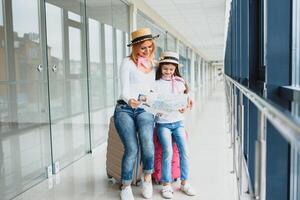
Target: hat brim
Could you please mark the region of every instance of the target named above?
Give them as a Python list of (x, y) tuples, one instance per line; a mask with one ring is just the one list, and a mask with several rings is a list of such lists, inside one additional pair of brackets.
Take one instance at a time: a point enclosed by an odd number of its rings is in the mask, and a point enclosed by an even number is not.
[(177, 64), (179, 68), (180, 67), (184, 67), (182, 66), (184, 65), (174, 60), (170, 59), (167, 59), (159, 61), (159, 64), (164, 63), (170, 63)]
[(132, 42), (128, 44), (127, 43), (127, 47), (129, 47), (135, 44), (148, 40), (150, 40), (158, 38), (160, 35), (159, 34), (155, 36), (154, 36), (151, 38), (147, 38), (135, 41), (136, 42)]

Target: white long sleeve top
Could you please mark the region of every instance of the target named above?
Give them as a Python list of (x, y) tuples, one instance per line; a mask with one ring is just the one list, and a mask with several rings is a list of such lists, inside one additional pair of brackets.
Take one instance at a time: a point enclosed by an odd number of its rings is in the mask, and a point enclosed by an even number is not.
[(148, 74), (138, 69), (135, 63), (128, 57), (124, 58), (121, 64), (120, 69), (121, 90), (120, 99), (124, 100), (127, 104), (130, 98), (131, 99), (138, 99), (139, 94), (148, 94), (149, 92), (152, 88), (155, 82), (155, 70), (154, 66), (152, 70)]

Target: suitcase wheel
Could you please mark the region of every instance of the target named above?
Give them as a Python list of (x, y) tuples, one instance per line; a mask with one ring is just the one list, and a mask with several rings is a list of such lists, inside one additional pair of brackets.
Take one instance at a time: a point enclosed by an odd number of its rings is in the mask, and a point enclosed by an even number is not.
[(140, 186), (142, 182), (141, 180), (137, 180), (135, 184), (133, 185), (137, 186)]
[(108, 179), (112, 179), (113, 177), (107, 173), (107, 175)]
[(159, 185), (160, 185), (160, 181), (157, 181), (157, 180), (153, 178), (152, 181), (154, 184)]

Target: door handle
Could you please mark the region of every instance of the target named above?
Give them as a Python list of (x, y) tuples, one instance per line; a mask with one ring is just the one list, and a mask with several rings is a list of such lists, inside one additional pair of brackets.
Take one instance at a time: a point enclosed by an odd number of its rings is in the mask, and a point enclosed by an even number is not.
[(55, 65), (52, 66), (52, 71), (55, 72), (57, 71), (57, 66)]
[(36, 69), (37, 69), (38, 72), (41, 72), (43, 70), (43, 66), (40, 64), (39, 64)]

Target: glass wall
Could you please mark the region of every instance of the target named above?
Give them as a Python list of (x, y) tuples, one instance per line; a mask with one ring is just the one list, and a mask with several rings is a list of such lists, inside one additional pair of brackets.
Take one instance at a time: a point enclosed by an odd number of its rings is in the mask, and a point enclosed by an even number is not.
[[(300, 24), (299, 26), (300, 20), (300, 0), (294, 0), (293, 4), (293, 29), (292, 56), (292, 64), (293, 68), (292, 73), (292, 84), (295, 88), (299, 88), (300, 86), (300, 28)], [(300, 149), (299, 149), (294, 146), (292, 146), (291, 155), (291, 173), (290, 178), (291, 176), (291, 200), (295, 200), (300, 199)], [(292, 102), (292, 114), (298, 118), (299, 120), (300, 118), (300, 106), (299, 102)]]
[[(51, 156), (49, 130), (49, 114), (47, 82), (47, 69), (43, 57), (43, 43), (41, 35), (41, 24), (39, 17), (41, 11), (38, 0), (25, 1), (13, 0), (0, 2), (0, 71), (0, 182), (0, 193), (1, 199), (9, 199), (28, 188), (46, 178), (46, 166), (51, 165)], [(3, 7), (2, 2), (6, 4), (5, 8), (6, 18), (3, 17)]]
[[(152, 31), (154, 35), (156, 34), (160, 34), (160, 36), (157, 40), (157, 44), (156, 59), (159, 59), (160, 55), (161, 52), (165, 50), (168, 51), (177, 51), (177, 38), (175, 37), (166, 30), (164, 30), (157, 25), (156, 25), (154, 21), (153, 21), (143, 13), (140, 11), (138, 11), (137, 18), (137, 27), (140, 28), (145, 27), (149, 27)], [(193, 77), (191, 77), (191, 67), (192, 53), (192, 49), (187, 46), (182, 42), (179, 41), (178, 43), (180, 64), (181, 63), (182, 65), (183, 66), (179, 68), (180, 72), (183, 77), (188, 83), (190, 85)], [(200, 80), (204, 80), (205, 74), (202, 73), (205, 73), (204, 68), (201, 72), (202, 65), (201, 67), (200, 61), (197, 61), (200, 71), (196, 73), (200, 75), (199, 76), (203, 76), (203, 78), (200, 77), (199, 80), (194, 83), (198, 85)], [(198, 76), (198, 75), (195, 74), (195, 76)]]
[(156, 59), (159, 59), (160, 56), (162, 51), (165, 51), (166, 47), (166, 32), (158, 26), (150, 19), (141, 12), (138, 12), (137, 19), (137, 27), (140, 28), (147, 27), (151, 29), (153, 35), (161, 35), (156, 40), (157, 49), (156, 50), (156, 56), (155, 54)]
[(187, 46), (186, 46), (181, 42), (179, 42), (179, 61), (181, 65), (182, 63), (182, 65), (179, 69), (182, 76), (187, 82), (188, 79), (188, 61), (187, 50)]
[[(48, 0), (44, 1), (36, 0), (14, 0), (10, 1), (0, 1), (0, 142), (0, 195), (3, 200), (10, 199), (41, 181), (47, 177), (46, 169), (59, 161), (59, 167), (63, 168), (83, 156), (93, 148), (105, 140), (107, 132), (107, 125), (119, 93), (118, 88), (118, 67), (125, 56), (129, 52), (125, 45), (128, 41), (129, 14), (127, 5), (118, 0), (95, 1), (89, 0)], [(53, 168), (53, 174), (57, 172)], [(4, 18), (4, 7), (6, 15)]]
[(200, 82), (199, 78), (200, 72), (200, 57), (197, 53), (195, 56), (194, 65), (194, 70), (195, 68), (194, 73), (194, 77), (195, 87), (198, 88), (199, 86), (199, 82)]
[(189, 84), (190, 86), (191, 84), (191, 79), (192, 81), (191, 73), (191, 69), (192, 65), (191, 67), (192, 62), (191, 64), (192, 58), (192, 49), (188, 48), (187, 49), (187, 76), (186, 80)]
[(60, 167), (64, 167), (83, 156), (90, 150), (89, 141), (89, 134), (87, 82), (87, 71), (85, 45), (83, 11), (83, 0), (74, 2), (71, 0), (60, 1), (46, 0), (46, 12), (47, 44), (48, 54), (49, 76), (50, 105), (53, 161), (59, 163)]
[(90, 108), (90, 119), (92, 142), (92, 147), (96, 146), (106, 140), (107, 126), (108, 122), (113, 113), (113, 106), (118, 98), (119, 96), (119, 67), (123, 58), (127, 55), (129, 51), (126, 47), (128, 40), (129, 19), (128, 6), (119, 0), (109, 0), (101, 1), (101, 3), (90, 0), (87, 0), (87, 9), (88, 37), (88, 48), (89, 56), (88, 60), (89, 66), (89, 86)]
[[(128, 5), (120, 0), (103, 0), (99, 1), (89, 0), (48, 0), (44, 1), (36, 0), (6, 0), (0, 2), (0, 148), (0, 195), (2, 200), (10, 199), (39, 182), (47, 177), (46, 168), (59, 161), (60, 169), (65, 167), (78, 159), (106, 140), (109, 119), (113, 113), (113, 107), (119, 96), (119, 67), (123, 58), (131, 52), (126, 46), (129, 40), (129, 14)], [(161, 51), (168, 50), (176, 51), (176, 38), (171, 35), (139, 12), (137, 17), (138, 27), (150, 27), (154, 35), (161, 34), (157, 41), (156, 59), (158, 59)], [(184, 65), (180, 69), (183, 76), (188, 80), (190, 69), (191, 59), (186, 46), (182, 43), (180, 48), (180, 62)], [(6, 14), (4, 18), (4, 9)]]
[(167, 41), (166, 50), (171, 51), (177, 52), (175, 51), (177, 51), (176, 46), (176, 38), (174, 36), (167, 32), (166, 37), (167, 35)]

